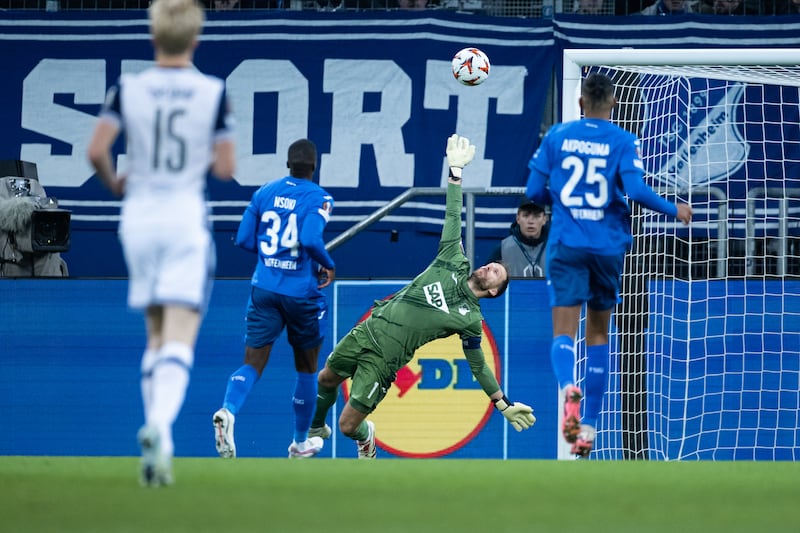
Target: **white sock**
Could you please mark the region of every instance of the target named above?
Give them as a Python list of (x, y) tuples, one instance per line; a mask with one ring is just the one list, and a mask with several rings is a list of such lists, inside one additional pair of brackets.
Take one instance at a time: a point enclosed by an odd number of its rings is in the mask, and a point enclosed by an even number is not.
[(143, 354), (140, 367), (141, 375), (140, 381), (142, 401), (144, 410), (145, 420), (148, 420), (152, 402), (152, 372), (157, 354), (157, 352), (153, 350), (147, 349)]
[(172, 435), (172, 426), (177, 418), (183, 404), (188, 386), (193, 357), (192, 349), (184, 344), (173, 342), (164, 345), (159, 352), (152, 372), (151, 387), (151, 395), (152, 401), (148, 418), (148, 423), (156, 427), (160, 436), (162, 454), (169, 457), (173, 456), (174, 446)]

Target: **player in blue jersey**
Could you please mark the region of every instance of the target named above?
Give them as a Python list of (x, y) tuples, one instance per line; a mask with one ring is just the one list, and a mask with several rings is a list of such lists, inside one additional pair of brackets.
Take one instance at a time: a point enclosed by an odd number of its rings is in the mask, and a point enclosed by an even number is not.
[[(617, 102), (612, 81), (605, 75), (593, 73), (584, 80), (579, 102), (585, 116), (581, 119), (554, 125), (546, 134), (530, 162), (526, 196), (535, 202), (552, 204), (551, 226), (548, 242), (546, 273), (552, 311), (553, 335), (551, 360), (564, 400), (562, 431), (565, 440), (572, 445), (571, 452), (582, 457), (588, 457), (594, 444), (597, 422), (606, 386), (609, 351), (609, 327), (612, 311), (618, 299), (625, 254), (631, 245), (630, 211), (626, 196), (648, 208), (676, 218), (687, 225), (692, 217), (692, 208), (684, 203), (672, 204), (658, 196), (644, 181), (644, 168), (639, 151), (639, 141), (635, 136), (610, 122), (611, 113)], [(586, 304), (586, 336), (587, 369), (583, 391), (575, 385), (575, 344), (582, 307)], [(580, 401), (585, 396), (583, 420), (580, 414)]]
[(239, 225), (236, 242), (239, 247), (258, 254), (257, 264), (252, 278), (251, 294), (247, 308), (244, 364), (230, 376), (222, 407), (213, 415), (216, 449), (221, 457), (235, 458), (234, 425), (235, 419), (253, 386), (260, 377), (269, 359), (272, 347), (279, 334), (286, 328), (289, 342), (293, 349), (297, 376), (293, 398), (295, 421), (293, 440), (288, 449), (290, 459), (312, 457), (322, 449), (324, 435), (309, 436), (309, 427), (316, 403), (318, 358), (327, 319), (327, 304), (321, 290), (334, 280), (335, 265), (325, 248), (323, 233), (333, 207), (333, 197), (312, 181), (317, 162), (317, 149), (310, 140), (300, 139), (289, 146), (287, 165), (290, 170), (288, 176), (262, 186), (254, 193)]
[[(201, 73), (191, 64), (204, 19), (204, 10), (193, 0), (155, 0), (148, 9), (156, 65), (137, 74), (124, 74), (117, 85), (110, 88), (87, 151), (98, 177), (116, 196), (123, 196), (119, 233), (129, 274), (128, 305), (145, 311), (147, 343), (141, 362), (141, 390), (146, 422), (137, 435), (142, 452), (141, 482), (148, 486), (169, 485), (172, 481), (171, 459), (174, 451), (172, 428), (184, 401), (194, 357), (195, 343), (210, 292), (216, 258), (209, 224), (205, 192), (208, 170), (219, 179), (232, 180), (235, 164), (235, 153), (224, 81)], [(127, 169), (117, 173), (110, 148), (123, 130), (127, 141)]]

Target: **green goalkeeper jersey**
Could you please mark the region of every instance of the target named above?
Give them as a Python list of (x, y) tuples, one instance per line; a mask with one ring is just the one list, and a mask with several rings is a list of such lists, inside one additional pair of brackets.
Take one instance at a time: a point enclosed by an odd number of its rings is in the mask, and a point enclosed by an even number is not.
[(410, 361), (419, 347), (433, 340), (457, 334), (462, 338), (465, 354), (476, 377), (488, 395), (500, 389), (496, 379), (486, 364), (480, 345), (483, 318), (478, 299), (468, 285), (467, 281), (471, 273), (471, 266), (462, 249), (461, 230), (462, 191), (460, 185), (448, 184), (445, 219), (437, 255), (431, 264), (410, 283), (387, 300), (377, 301), (364, 325), (374, 344), (376, 352), (382, 356), (392, 370), (396, 372)]

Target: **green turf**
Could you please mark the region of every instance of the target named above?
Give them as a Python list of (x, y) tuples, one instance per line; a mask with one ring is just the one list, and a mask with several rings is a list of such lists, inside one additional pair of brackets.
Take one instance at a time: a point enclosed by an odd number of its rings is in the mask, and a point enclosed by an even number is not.
[(795, 463), (749, 462), (688, 462), (429, 460), (380, 460), (369, 462), (346, 459), (314, 459), (296, 462), (285, 459), (238, 459), (234, 460), (181, 458), (175, 459), (175, 486), (159, 489), (147, 489), (137, 486), (137, 458), (101, 457), (0, 457), (0, 532), (251, 532), (383, 532), (414, 533), (439, 532), (695, 532), (747, 532), (796, 531), (800, 522), (800, 465)]

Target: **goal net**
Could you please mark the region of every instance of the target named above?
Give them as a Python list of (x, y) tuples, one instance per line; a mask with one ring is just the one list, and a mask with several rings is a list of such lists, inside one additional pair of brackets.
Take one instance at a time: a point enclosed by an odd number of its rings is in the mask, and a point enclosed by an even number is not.
[[(800, 92), (800, 71), (796, 50), (710, 49), (706, 50), (565, 50), (564, 57), (562, 108), (564, 121), (581, 117), (578, 102), (582, 77), (599, 70), (614, 79), (619, 103), (611, 120), (640, 137), (647, 182), (666, 199), (690, 202), (696, 215), (690, 227), (654, 212), (632, 205), (633, 247), (626, 260), (621, 298), (613, 319), (608, 392), (604, 401), (593, 458), (675, 460), (800, 460)], [(578, 379), (583, 377), (585, 360), (579, 351)]]

